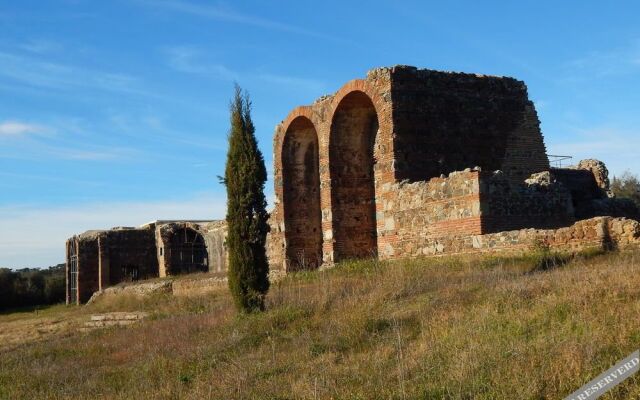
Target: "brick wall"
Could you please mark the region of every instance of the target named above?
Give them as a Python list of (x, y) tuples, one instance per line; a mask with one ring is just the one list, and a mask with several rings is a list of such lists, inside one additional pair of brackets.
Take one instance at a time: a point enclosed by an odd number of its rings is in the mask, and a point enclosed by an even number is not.
[(567, 227), (543, 230), (535, 229), (522, 229), (482, 235), (458, 236), (454, 235), (445, 237), (431, 239), (426, 245), (424, 254), (450, 255), (483, 252), (504, 253), (525, 253), (537, 248), (542, 242), (555, 251), (572, 252), (593, 248), (602, 249), (616, 249), (636, 248), (640, 247), (640, 222), (626, 218), (598, 217), (590, 219), (579, 221)]
[(152, 278), (158, 276), (158, 258), (156, 257), (155, 236), (154, 229), (148, 228), (146, 229), (122, 229), (106, 231), (102, 236), (100, 241), (101, 247), (100, 251), (104, 254), (102, 261), (106, 266), (102, 269), (108, 270), (108, 274), (102, 274), (106, 281), (101, 284), (106, 287), (128, 280), (132, 279), (133, 273), (139, 280)]
[(421, 70), (410, 67), (397, 67), (392, 70), (392, 87), (393, 119), (395, 130), (394, 150), (396, 180), (423, 181), (470, 167), (479, 166), (486, 170), (503, 170), (510, 179), (521, 181), (533, 173), (548, 169), (549, 165), (535, 109), (528, 99), (526, 86), (523, 82), (510, 78)]
[[(224, 242), (226, 237), (226, 224), (223, 220), (201, 223), (183, 222), (145, 225), (139, 228), (116, 228), (104, 231), (89, 231), (67, 240), (67, 303), (77, 302), (84, 303), (97, 291), (122, 282), (133, 279), (141, 280), (161, 276), (172, 275), (171, 260), (167, 256), (167, 245), (171, 249), (171, 235), (176, 230), (185, 228), (192, 229), (200, 235), (206, 247), (207, 266), (210, 272), (226, 273), (227, 255)], [(70, 298), (70, 246), (77, 242), (78, 256), (78, 294), (76, 299)]]
[(99, 289), (99, 259), (97, 256), (99, 252), (98, 234), (78, 238), (78, 280), (77, 287), (79, 303), (84, 303), (89, 300), (93, 293)]
[(382, 229), (378, 229), (379, 241), (383, 243), (380, 253), (381, 258), (391, 258), (429, 254), (433, 238), (448, 235), (464, 234), (468, 235), (481, 233), (481, 222), (479, 188), (479, 171), (454, 172), (443, 178), (434, 178), (426, 182), (407, 182), (391, 184), (386, 189), (390, 195), (380, 203), (385, 212)]
[(482, 233), (491, 233), (526, 228), (540, 228), (551, 229), (571, 225), (575, 220), (571, 194), (564, 185), (551, 181), (540, 183), (514, 183), (503, 173), (482, 172), (480, 182), (480, 189), (482, 224)]
[[(461, 195), (468, 188), (456, 187), (448, 173), (477, 166), (485, 170), (503, 169), (511, 182), (520, 182), (532, 173), (549, 168), (538, 120), (533, 104), (528, 100), (526, 86), (516, 79), (433, 71), (399, 66), (374, 69), (365, 78), (348, 82), (333, 95), (322, 97), (311, 105), (295, 108), (277, 128), (274, 138), (274, 163), (275, 207), (270, 218), (271, 229), (267, 244), (271, 269), (289, 271), (300, 268), (299, 255), (329, 263), (345, 259), (380, 255), (384, 257), (401, 256), (403, 246), (413, 252), (424, 235), (459, 233), (478, 234), (481, 228), (478, 192)], [(414, 206), (406, 199), (421, 195), (426, 203)], [(404, 205), (402, 209), (391, 207), (399, 196)], [(317, 178), (314, 162), (317, 139)], [(436, 200), (438, 190), (448, 198)], [(404, 181), (424, 185), (408, 186)], [(429, 189), (435, 197), (429, 199)], [(442, 182), (446, 187), (436, 189)]]

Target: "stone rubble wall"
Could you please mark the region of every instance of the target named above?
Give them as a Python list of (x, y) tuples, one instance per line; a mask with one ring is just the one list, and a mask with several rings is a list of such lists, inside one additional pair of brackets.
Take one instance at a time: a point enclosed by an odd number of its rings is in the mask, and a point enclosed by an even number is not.
[(211, 277), (199, 277), (192, 279), (183, 279), (172, 281), (171, 291), (174, 296), (197, 296), (207, 294), (221, 287), (226, 287), (227, 283), (227, 278), (226, 274), (221, 274)]
[(432, 179), (427, 182), (406, 182), (391, 184), (386, 190), (393, 196), (388, 196), (380, 202), (384, 210), (384, 216), (382, 228), (378, 230), (378, 237), (386, 239), (384, 245), (379, 252), (381, 259), (419, 255), (428, 245), (434, 237), (446, 235), (465, 234), (481, 234), (479, 183), (479, 172), (468, 170), (460, 172), (453, 172), (446, 177)]
[(580, 161), (577, 165), (564, 168), (551, 168), (552, 175), (570, 191), (577, 219), (586, 219), (599, 216), (623, 217), (640, 220), (640, 208), (631, 199), (616, 198), (611, 190), (607, 166), (600, 160), (590, 159)]
[(636, 248), (640, 247), (640, 225), (638, 221), (624, 218), (602, 217), (597, 217), (591, 219), (579, 221), (568, 227), (556, 229), (523, 229), (480, 235), (453, 235), (428, 239), (422, 248), (417, 249), (413, 254), (406, 256), (433, 255), (450, 255), (476, 253), (496, 253), (523, 254), (531, 251), (543, 244), (553, 250), (565, 252), (576, 252), (588, 249), (600, 249), (604, 250)]
[(520, 182), (533, 173), (547, 169), (549, 165), (535, 107), (529, 99), (525, 83), (512, 78), (436, 71), (404, 66), (392, 68), (392, 96), (395, 134), (394, 145), (395, 171), (397, 180), (425, 181), (438, 176), (473, 166), (481, 166), (486, 171), (503, 170), (507, 176), (515, 182)]
[[(296, 107), (276, 128), (274, 139), (274, 165), (275, 209), (271, 215), (268, 253), (272, 270), (292, 271), (300, 267), (291, 257), (302, 251), (305, 259), (321, 259), (326, 265), (348, 258), (367, 256), (402, 257), (402, 247), (414, 248), (415, 237), (429, 235), (438, 230), (443, 234), (454, 232), (479, 233), (477, 201), (452, 193), (448, 195), (457, 200), (429, 200), (423, 205), (404, 204), (397, 210), (390, 207), (398, 197), (429, 197), (424, 192), (430, 181), (476, 165), (487, 171), (502, 169), (512, 182), (520, 182), (533, 173), (548, 169), (549, 165), (536, 111), (528, 96), (525, 83), (511, 78), (436, 71), (405, 66), (372, 69), (364, 79), (350, 81), (332, 95), (324, 96), (309, 106)], [(315, 179), (297, 179), (313, 176), (315, 167), (304, 162), (302, 155), (315, 141), (308, 137), (317, 134), (320, 205), (298, 194), (317, 193)], [(313, 225), (297, 223), (302, 217), (321, 215), (321, 232)], [(309, 186), (292, 188), (287, 179)], [(416, 185), (399, 188), (402, 182)], [(288, 175), (283, 168), (294, 168)], [(288, 137), (306, 140), (284, 140)], [(426, 225), (418, 227), (420, 219)]]
[[(171, 265), (166, 250), (174, 231), (187, 227), (202, 235), (207, 249), (209, 272), (216, 273), (226, 273), (227, 257), (225, 242), (227, 230), (225, 221), (213, 221), (197, 223), (186, 221), (180, 222), (167, 222), (156, 225), (155, 223), (144, 225), (139, 228), (116, 227), (110, 230), (101, 230), (89, 231), (71, 238), (67, 241), (67, 266), (66, 271), (67, 303), (86, 303), (95, 292), (103, 291), (109, 287), (131, 279), (130, 273), (135, 269), (138, 280), (142, 280), (171, 275)], [(77, 298), (72, 299), (70, 295), (71, 278), (69, 269), (70, 263), (69, 249), (72, 244), (78, 248), (78, 267)]]
[(549, 172), (534, 174), (524, 182), (514, 183), (500, 171), (495, 172), (482, 172), (480, 182), (481, 211), (482, 219), (482, 233), (492, 233), (527, 228), (550, 229), (571, 225), (575, 220), (571, 193), (562, 184), (555, 181)]

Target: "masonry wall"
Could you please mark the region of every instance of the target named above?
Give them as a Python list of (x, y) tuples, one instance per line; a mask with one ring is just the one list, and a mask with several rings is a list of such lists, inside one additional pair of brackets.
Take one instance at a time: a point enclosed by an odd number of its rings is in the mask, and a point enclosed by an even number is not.
[[(175, 230), (185, 228), (194, 229), (201, 235), (207, 254), (208, 271), (215, 273), (226, 273), (227, 255), (224, 243), (226, 236), (226, 223), (222, 221), (212, 221), (198, 224), (190, 222), (166, 223), (158, 226), (151, 224), (138, 228), (116, 228), (104, 231), (89, 231), (71, 238), (66, 242), (67, 254), (66, 272), (67, 278), (67, 303), (84, 303), (97, 291), (122, 282), (132, 280), (142, 280), (160, 276), (172, 275), (170, 259), (165, 260), (165, 250), (170, 241), (171, 233)], [(70, 255), (69, 248), (72, 243), (78, 243), (78, 292), (76, 300), (70, 297)]]
[[(323, 97), (310, 106), (299, 107), (292, 111), (284, 122), (277, 126), (274, 141), (274, 182), (276, 195), (275, 208), (271, 214), (270, 221), (271, 230), (267, 247), (272, 271), (295, 270), (304, 267), (298, 260), (303, 259), (310, 260), (319, 259), (326, 263), (362, 256), (376, 256), (385, 239), (377, 238), (376, 231), (384, 225), (384, 211), (380, 209), (377, 199), (385, 196), (385, 184), (394, 183), (393, 168), (391, 105), (390, 88), (390, 69), (371, 70), (366, 80), (355, 80), (348, 83), (334, 95)], [(308, 168), (303, 162), (291, 163), (292, 153), (285, 140), (286, 135), (296, 136), (300, 126), (307, 127), (313, 126), (318, 142), (318, 167), (320, 200), (318, 204), (301, 195), (285, 196), (287, 188), (287, 173), (283, 173), (283, 166), (294, 164), (298, 167)], [(286, 213), (302, 209), (311, 217), (320, 214), (320, 232), (314, 227), (287, 222)], [(304, 246), (296, 245), (298, 230), (311, 232)], [(298, 169), (292, 176), (313, 176), (305, 169)], [(315, 193), (311, 186), (297, 189), (306, 193)], [(298, 251), (288, 248), (292, 243)], [(306, 251), (302, 258), (299, 250)], [(321, 247), (314, 246), (321, 241)]]
[(387, 191), (394, 196), (389, 196), (380, 203), (385, 210), (384, 227), (377, 232), (381, 239), (390, 236), (380, 253), (380, 258), (389, 258), (433, 254), (438, 245), (432, 247), (433, 239), (444, 235), (473, 234), (481, 234), (480, 193), (479, 171), (470, 171), (454, 172), (443, 178), (434, 178), (426, 182), (406, 182), (391, 184)]
[(98, 235), (93, 235), (89, 237), (80, 237), (78, 240), (78, 281), (77, 286), (78, 298), (78, 302), (81, 303), (88, 301), (92, 294), (99, 289), (99, 260), (97, 256), (99, 252)]
[(158, 262), (159, 276), (163, 277), (173, 275), (179, 272), (172, 265), (171, 255), (172, 247), (172, 238), (175, 233), (184, 229), (191, 230), (201, 236), (206, 248), (206, 253), (208, 272), (226, 272), (227, 260), (225, 245), (225, 241), (227, 230), (225, 221), (215, 221), (203, 223), (197, 223), (186, 221), (180, 222), (162, 223), (154, 226), (155, 234), (155, 251)]
[(548, 169), (549, 165), (535, 109), (529, 100), (525, 83), (511, 78), (484, 76), (472, 74), (450, 73), (404, 67), (393, 69), (391, 91), (393, 107), (395, 175), (397, 180), (423, 181), (470, 167), (479, 166), (488, 171), (503, 170), (508, 178), (519, 183), (533, 173)]
[(102, 275), (102, 286), (107, 287), (128, 280), (141, 280), (153, 278), (158, 276), (158, 260), (156, 256), (155, 239), (155, 233), (152, 228), (145, 229), (119, 229), (107, 231), (102, 235), (100, 242), (101, 246), (100, 250), (104, 255), (101, 259), (105, 265), (101, 269), (105, 271)]
[(571, 193), (563, 184), (555, 182), (535, 183), (512, 183), (504, 173), (482, 172), (480, 182), (480, 192), (482, 223), (482, 233), (492, 233), (527, 228), (552, 229), (570, 225), (575, 222), (574, 211)]
[[(270, 218), (271, 229), (267, 247), (272, 270), (290, 271), (305, 268), (303, 260), (320, 260), (324, 263), (371, 256), (400, 257), (402, 245), (412, 250), (423, 237), (456, 233), (477, 234), (481, 228), (478, 194), (468, 194), (469, 189), (447, 181), (449, 172), (477, 167), (486, 171), (503, 169), (508, 180), (515, 184), (520, 183), (531, 174), (549, 168), (538, 118), (523, 83), (514, 79), (424, 70), (403, 66), (371, 70), (365, 79), (350, 81), (333, 95), (322, 97), (311, 105), (295, 108), (277, 128), (274, 140), (275, 207)], [(433, 179), (444, 179), (447, 199), (430, 200), (427, 192), (436, 188), (427, 184)], [(424, 198), (425, 204), (411, 206), (414, 196)], [(522, 204), (535, 201), (535, 196), (520, 199)], [(404, 208), (389, 207), (400, 199)], [(497, 216), (501, 208), (496, 205), (490, 211)], [(314, 164), (315, 150), (317, 136), (317, 169)], [(414, 186), (398, 186), (407, 182), (419, 184)], [(320, 216), (320, 233), (316, 220)], [(448, 212), (461, 214), (444, 216)]]
[(557, 229), (528, 229), (514, 230), (482, 235), (453, 235), (427, 239), (420, 250), (416, 251), (413, 255), (427, 254), (432, 255), (452, 255), (490, 252), (495, 253), (524, 254), (537, 248), (542, 244), (548, 245), (552, 250), (567, 252), (576, 252), (588, 249), (603, 249), (601, 250), (636, 248), (640, 248), (640, 222), (625, 218), (597, 217), (590, 219), (579, 221), (570, 226)]
[(227, 254), (225, 242), (227, 235), (227, 228), (226, 221), (217, 221), (206, 224), (206, 229), (204, 233), (204, 237), (208, 252), (209, 262), (209, 272), (216, 273), (225, 273), (227, 270)]

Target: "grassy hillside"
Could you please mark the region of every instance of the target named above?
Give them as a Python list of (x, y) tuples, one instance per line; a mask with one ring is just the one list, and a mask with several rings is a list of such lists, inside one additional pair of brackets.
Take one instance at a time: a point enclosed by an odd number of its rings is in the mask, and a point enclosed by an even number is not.
[[(299, 399), (561, 399), (640, 346), (640, 253), (585, 254), (556, 268), (545, 268), (538, 258), (445, 258), (386, 263), (372, 261), (345, 263), (329, 271), (297, 274), (273, 285), (268, 298), (268, 311), (261, 315), (237, 316), (226, 289), (204, 297), (178, 298), (160, 295), (142, 300), (123, 297), (77, 308), (57, 307), (34, 314), (0, 315), (0, 331), (39, 319), (82, 321), (92, 312), (142, 310), (152, 311), (152, 317), (137, 326), (84, 333), (65, 328), (43, 340), (31, 340), (0, 347), (0, 399), (63, 399), (116, 398), (129, 399)], [(637, 399), (640, 394), (640, 374), (602, 398), (611, 399)]]

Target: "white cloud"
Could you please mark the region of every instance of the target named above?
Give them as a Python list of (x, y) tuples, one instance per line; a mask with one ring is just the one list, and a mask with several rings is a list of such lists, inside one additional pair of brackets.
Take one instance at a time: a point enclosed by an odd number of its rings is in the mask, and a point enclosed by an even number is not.
[(205, 52), (196, 46), (171, 46), (164, 49), (168, 57), (169, 66), (178, 71), (186, 73), (206, 76), (231, 81), (238, 80), (238, 74), (221, 64), (208, 62), (204, 58)]
[(44, 39), (32, 39), (19, 46), (21, 48), (27, 51), (38, 54), (43, 54), (57, 52), (62, 50), (63, 46), (56, 42), (50, 40)]
[(272, 83), (277, 85), (281, 85), (300, 88), (308, 90), (313, 93), (324, 93), (326, 90), (326, 84), (318, 80), (312, 79), (281, 75), (272, 74), (266, 73), (259, 74), (259, 78), (267, 82)]
[(223, 194), (202, 193), (183, 200), (178, 200), (123, 202), (109, 202), (53, 207), (5, 206), (0, 208), (0, 267), (42, 267), (56, 264), (64, 261), (64, 243), (70, 236), (92, 229), (108, 229), (115, 226), (137, 226), (156, 219), (223, 219), (226, 211), (226, 199)]
[(27, 134), (38, 133), (42, 133), (48, 130), (46, 127), (36, 124), (8, 120), (0, 123), (0, 137), (5, 136), (18, 136)]
[(567, 73), (565, 80), (570, 81), (580, 80), (581, 76), (576, 76), (576, 74), (584, 73), (584, 79), (592, 79), (595, 77), (603, 77), (637, 72), (637, 68), (640, 64), (640, 40), (635, 40), (624, 46), (614, 48), (606, 50), (593, 51), (580, 58), (569, 61), (564, 66)]
[(138, 86), (138, 80), (126, 74), (98, 71), (77, 66), (54, 63), (20, 55), (0, 52), (0, 75), (17, 82), (31, 86), (52, 89), (86, 88), (111, 92), (144, 93)]
[(134, 0), (134, 2), (156, 9), (161, 8), (174, 12), (178, 12), (204, 18), (258, 27), (264, 29), (284, 32), (298, 34), (313, 37), (329, 39), (336, 39), (325, 34), (312, 31), (300, 27), (271, 20), (247, 14), (240, 13), (227, 7), (190, 3), (192, 2), (173, 0)]

